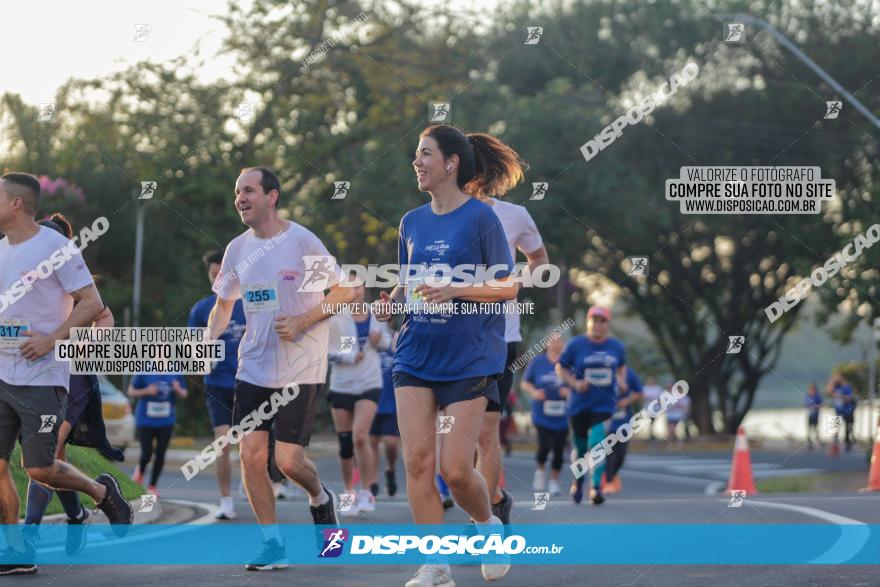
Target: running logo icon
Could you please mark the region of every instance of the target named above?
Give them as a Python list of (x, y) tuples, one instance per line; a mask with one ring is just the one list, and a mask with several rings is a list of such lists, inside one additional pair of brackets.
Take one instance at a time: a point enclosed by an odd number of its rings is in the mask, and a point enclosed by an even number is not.
[(342, 554), (344, 545), (349, 536), (349, 531), (346, 529), (329, 528), (322, 530), (324, 537), (324, 544), (321, 552), (319, 553), (318, 558), (333, 558), (338, 557)]
[(41, 424), (38, 433), (51, 433), (54, 429), (57, 419), (57, 415), (41, 415)]
[(730, 490), (730, 495), (731, 499), (727, 507), (730, 508), (736, 508), (741, 507), (746, 496), (746, 490)]
[(146, 42), (148, 39), (151, 32), (151, 24), (135, 24), (135, 35), (131, 42)]
[(141, 181), (141, 192), (138, 199), (151, 199), (153, 196), (157, 188), (157, 181)]
[(430, 122), (451, 122), (451, 104), (448, 102), (430, 102), (429, 116)]
[(646, 276), (648, 273), (648, 257), (628, 257), (631, 265), (627, 276)]
[(356, 336), (340, 336), (340, 354), (348, 354), (353, 351), (356, 340)]
[(533, 191), (529, 199), (532, 200), (543, 200), (547, 192), (549, 186), (549, 182), (532, 182)]
[(742, 42), (743, 38), (744, 30), (744, 23), (726, 23), (726, 29), (725, 42)]
[(727, 354), (738, 354), (741, 350), (743, 346), (745, 337), (741, 335), (739, 336), (729, 336), (729, 344), (727, 350)]
[(823, 119), (837, 119), (840, 112), (842, 108), (842, 101), (826, 101), (826, 112)]
[(540, 39), (543, 32), (543, 27), (527, 27), (527, 38), (524, 43), (526, 45), (533, 45), (538, 43)]
[(35, 120), (38, 122), (48, 122), (52, 120), (56, 107), (55, 103), (40, 103), (37, 116)]
[(437, 434), (445, 434), (450, 432), (455, 420), (455, 416), (440, 416), (438, 419), (438, 423)]
[(836, 415), (831, 416), (825, 416), (823, 423), (823, 434), (828, 435), (837, 435), (839, 431), (840, 427), (842, 423), (842, 416)]
[(305, 272), (302, 283), (297, 291), (300, 292), (313, 292), (322, 293), (329, 287), (330, 281), (334, 274), (335, 261), (335, 257), (331, 256), (317, 255), (304, 255), (303, 260), (305, 267)]
[(337, 509), (341, 512), (347, 512), (351, 510), (355, 503), (356, 495), (351, 493), (347, 493), (345, 494), (340, 494), (340, 498), (339, 503)]
[(545, 510), (549, 502), (549, 493), (545, 492), (540, 492), (538, 493), (534, 493), (534, 503), (531, 509), (533, 511), (541, 511)]
[(345, 199), (345, 198), (350, 187), (350, 182), (344, 181), (334, 182), (334, 192), (331, 199)]
[(150, 494), (141, 495), (141, 500), (137, 511), (147, 513), (152, 511), (157, 501), (156, 495)]

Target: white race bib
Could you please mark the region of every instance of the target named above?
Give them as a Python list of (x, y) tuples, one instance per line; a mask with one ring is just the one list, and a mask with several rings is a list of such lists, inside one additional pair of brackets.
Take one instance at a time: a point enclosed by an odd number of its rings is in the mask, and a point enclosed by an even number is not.
[(0, 347), (18, 347), (27, 340), (23, 333), (30, 330), (29, 321), (25, 319), (18, 319), (14, 318), (0, 320)]
[(612, 368), (604, 367), (602, 368), (589, 368), (585, 369), (585, 379), (592, 385), (605, 387), (611, 385), (612, 381)]
[(148, 417), (153, 418), (163, 418), (171, 416), (171, 402), (148, 402), (146, 412)]
[(543, 409), (544, 415), (556, 417), (565, 415), (566, 401), (564, 400), (545, 400), (543, 404)]
[(242, 295), (244, 308), (246, 312), (255, 312), (277, 310), (279, 306), (277, 291), (275, 282), (267, 282), (265, 283), (260, 283), (244, 285)]

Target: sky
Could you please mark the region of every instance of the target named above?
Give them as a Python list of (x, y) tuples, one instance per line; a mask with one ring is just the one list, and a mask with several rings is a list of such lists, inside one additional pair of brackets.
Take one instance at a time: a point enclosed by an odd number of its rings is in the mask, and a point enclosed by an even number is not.
[[(227, 0), (153, 0), (136, 2), (129, 0), (9, 0), (3, 3), (3, 75), (0, 79), (0, 95), (6, 92), (18, 93), (27, 103), (36, 104), (53, 102), (56, 89), (71, 77), (90, 79), (103, 76), (145, 59), (162, 63), (189, 51), (199, 42), (207, 55), (215, 54), (226, 34), (223, 25), (210, 16), (227, 12)], [(231, 64), (227, 59), (210, 60), (200, 72), (204, 82), (227, 75)], [(456, 5), (486, 8), (495, 5), (499, 0), (422, 0), (421, 5), (443, 4), (454, 9)], [(149, 34), (139, 36), (136, 25), (149, 25)]]
[[(161, 62), (188, 52), (200, 39), (205, 49), (215, 52), (224, 37), (224, 26), (209, 16), (226, 12), (227, 0), (152, 0), (144, 2), (94, 0), (60, 1), (19, 1), (3, 2), (3, 75), (0, 79), (0, 93), (11, 92), (20, 94), (25, 101), (33, 104), (52, 102), (56, 89), (71, 77), (90, 79), (123, 69), (129, 65), (145, 59)], [(207, 78), (218, 78), (227, 67), (221, 60), (209, 63), (202, 74)], [(148, 35), (136, 41), (137, 33), (136, 24), (150, 26)]]

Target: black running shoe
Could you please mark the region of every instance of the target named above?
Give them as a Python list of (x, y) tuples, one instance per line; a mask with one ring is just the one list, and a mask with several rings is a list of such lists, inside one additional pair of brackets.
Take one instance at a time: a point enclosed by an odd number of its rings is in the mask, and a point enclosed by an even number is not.
[(322, 487), (329, 497), (329, 500), (324, 504), (316, 507), (310, 505), (310, 511), (315, 525), (327, 525), (338, 526), (336, 515), (336, 498), (333, 492), (328, 489), (322, 483)]
[(35, 554), (29, 551), (24, 553), (8, 547), (0, 554), (0, 576), (22, 574), (32, 574), (37, 572), (37, 567), (35, 563)]
[(81, 513), (79, 518), (67, 518), (67, 530), (65, 548), (66, 554), (73, 555), (80, 553), (84, 548), (86, 544), (86, 529), (85, 522), (89, 517), (89, 513), (85, 508), (81, 507)]
[(286, 546), (283, 540), (280, 544), (276, 539), (264, 540), (262, 550), (253, 562), (246, 564), (246, 570), (251, 571), (268, 571), (287, 568), (289, 564), (286, 550)]
[(134, 512), (131, 505), (122, 494), (117, 481), (111, 474), (104, 473), (98, 476), (95, 481), (102, 484), (108, 489), (105, 497), (97, 506), (107, 517), (116, 535), (121, 537), (126, 535), (130, 526), (133, 522), (134, 518)]
[(375, 483), (371, 483), (369, 488), (371, 493), (374, 497), (377, 497), (379, 493), (380, 488), (378, 482), (373, 482)]
[(592, 497), (592, 503), (595, 505), (600, 505), (606, 501), (604, 497), (601, 492), (597, 489), (596, 488), (595, 493)]
[(395, 474), (395, 470), (386, 470), (385, 474), (386, 476), (386, 486), (389, 497), (393, 497), (397, 491), (397, 486)]
[(510, 525), (510, 514), (513, 503), (512, 497), (503, 489), (501, 489), (503, 497), (502, 501), (491, 505), (492, 514), (498, 517), (504, 525)]

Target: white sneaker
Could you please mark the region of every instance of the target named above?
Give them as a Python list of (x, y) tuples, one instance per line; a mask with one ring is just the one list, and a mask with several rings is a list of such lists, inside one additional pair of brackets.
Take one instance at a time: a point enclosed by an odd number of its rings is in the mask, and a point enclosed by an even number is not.
[(219, 520), (231, 520), (236, 518), (236, 515), (234, 507), (234, 502), (232, 497), (222, 497), (219, 510), (214, 517)]
[[(487, 558), (493, 562), (489, 563), (485, 562), (481, 564), (481, 570), (483, 578), (488, 581), (494, 581), (503, 578), (509, 571), (511, 567), (509, 555), (494, 555), (484, 555), (484, 560)], [(493, 515), (489, 523), (485, 525), (479, 524), (475, 526), (481, 534), (488, 535), (494, 533), (504, 535), (503, 525), (501, 521), (498, 517)]]
[(534, 473), (533, 482), (533, 490), (537, 492), (543, 491), (545, 486), (545, 476), (544, 471), (540, 469), (536, 469)]
[(282, 499), (286, 499), (289, 497), (288, 492), (288, 488), (285, 481), (273, 483), (274, 493), (276, 500)]
[(360, 512), (371, 512), (375, 511), (375, 498), (369, 490), (361, 489), (358, 494), (357, 507)]
[(557, 479), (550, 479), (549, 484), (549, 492), (551, 496), (558, 496), (562, 494), (560, 483)]
[(349, 516), (357, 516), (360, 510), (358, 506), (359, 502), (358, 495), (353, 492), (347, 492), (339, 495), (340, 503), (341, 504), (338, 508), (338, 512), (340, 516), (348, 517)]
[(450, 567), (446, 565), (426, 564), (421, 566), (416, 574), (405, 585), (405, 587), (456, 587), (456, 583), (450, 578)]

